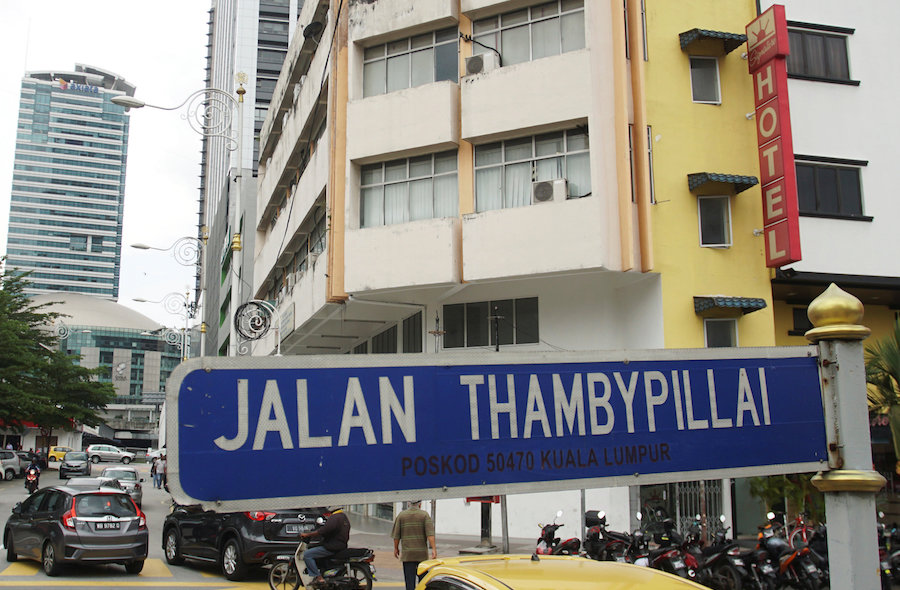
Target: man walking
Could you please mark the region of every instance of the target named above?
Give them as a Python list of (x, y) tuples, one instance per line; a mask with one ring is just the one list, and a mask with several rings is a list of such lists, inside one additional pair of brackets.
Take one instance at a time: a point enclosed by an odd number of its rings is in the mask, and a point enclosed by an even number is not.
[[(417, 582), (417, 569), (420, 562), (429, 558), (427, 549), (426, 540), (431, 547), (431, 559), (437, 558), (434, 524), (429, 514), (421, 509), (421, 499), (409, 502), (409, 507), (398, 515), (394, 522), (391, 535), (394, 543), (394, 554), (403, 564), (404, 577), (407, 590), (414, 590)], [(402, 542), (402, 552), (400, 548)]]

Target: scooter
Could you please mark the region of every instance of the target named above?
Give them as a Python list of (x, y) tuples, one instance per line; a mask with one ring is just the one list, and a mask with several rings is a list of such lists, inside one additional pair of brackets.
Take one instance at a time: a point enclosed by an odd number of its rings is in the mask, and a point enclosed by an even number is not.
[(31, 468), (26, 472), (25, 481), (25, 487), (28, 491), (29, 495), (34, 493), (38, 489), (39, 485), (39, 473), (37, 469)]
[(784, 525), (776, 520), (776, 515), (770, 511), (767, 515), (768, 523), (759, 527), (757, 549), (765, 549), (775, 568), (780, 585), (788, 585), (792, 587), (813, 590), (820, 588), (820, 573), (816, 565), (812, 562), (809, 548), (804, 543), (798, 543), (798, 547), (792, 549), (785, 537)]
[(585, 553), (589, 558), (602, 561), (612, 561), (625, 562), (628, 547), (631, 542), (631, 536), (627, 533), (608, 530), (605, 511), (598, 511), (592, 510), (585, 513), (585, 524), (588, 528), (586, 532), (583, 547)]
[[(333, 555), (317, 560), (324, 582), (316, 586), (320, 590), (372, 590), (375, 570), (373, 565), (374, 553), (370, 548), (348, 548)], [(268, 581), (271, 590), (296, 590), (301, 587), (309, 588), (314, 578), (307, 572), (303, 556), (309, 545), (306, 540), (302, 539), (293, 555), (281, 555), (276, 558), (277, 562), (269, 571)]]
[(581, 541), (577, 538), (573, 537), (561, 542), (560, 538), (556, 537), (556, 531), (564, 524), (557, 524), (556, 519), (562, 516), (563, 512), (560, 509), (556, 514), (553, 523), (544, 525), (538, 524), (541, 529), (541, 533), (538, 539), (535, 554), (562, 555), (578, 555), (581, 545)]

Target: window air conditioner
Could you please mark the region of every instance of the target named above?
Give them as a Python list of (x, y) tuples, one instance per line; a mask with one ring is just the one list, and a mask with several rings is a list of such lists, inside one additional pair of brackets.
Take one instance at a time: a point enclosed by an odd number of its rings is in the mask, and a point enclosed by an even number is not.
[(532, 204), (550, 202), (556, 202), (565, 201), (567, 197), (567, 183), (566, 179), (553, 179), (555, 180), (537, 181), (532, 183)]
[(496, 69), (500, 67), (500, 59), (498, 53), (491, 52), (473, 56), (466, 58), (466, 75), (472, 75), (484, 73)]

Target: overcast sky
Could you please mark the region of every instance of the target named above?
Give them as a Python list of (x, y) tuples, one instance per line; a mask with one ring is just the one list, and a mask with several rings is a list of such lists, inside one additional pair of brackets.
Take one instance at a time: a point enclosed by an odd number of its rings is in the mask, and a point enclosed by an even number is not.
[[(91, 65), (117, 73), (136, 86), (135, 96), (151, 104), (170, 107), (180, 104), (190, 93), (203, 87), (210, 0), (67, 0), (0, 0), (0, 191), (0, 251), (6, 252), (9, 207), (19, 95), (22, 77), (26, 71), (43, 70), (73, 71), (76, 63)], [(165, 248), (181, 237), (197, 235), (200, 158), (200, 138), (181, 117), (184, 113), (143, 108), (131, 111), (125, 199), (122, 259), (119, 302), (171, 327), (182, 327), (185, 319), (166, 313), (162, 306), (131, 301), (136, 297), (159, 301), (168, 293), (194, 287), (194, 268), (179, 265), (171, 253), (132, 249), (129, 244), (142, 243)]]

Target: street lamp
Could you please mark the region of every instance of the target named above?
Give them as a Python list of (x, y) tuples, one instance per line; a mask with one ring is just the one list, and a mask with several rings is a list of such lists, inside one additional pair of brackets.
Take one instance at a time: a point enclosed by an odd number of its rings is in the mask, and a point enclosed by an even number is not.
[(186, 266), (198, 265), (201, 261), (202, 250), (204, 245), (205, 240), (196, 237), (186, 236), (177, 239), (173, 244), (166, 248), (161, 248), (141, 243), (130, 244), (132, 248), (143, 250), (173, 251), (173, 256), (179, 264)]
[[(229, 92), (215, 88), (203, 88), (192, 93), (180, 104), (174, 107), (160, 107), (129, 96), (116, 96), (111, 99), (113, 103), (128, 109), (148, 107), (164, 110), (177, 110), (187, 105), (186, 114), (182, 115), (194, 130), (205, 137), (216, 137), (225, 140), (224, 148), (232, 152), (237, 151), (238, 156), (235, 177), (234, 199), (232, 205), (231, 223), (232, 233), (231, 248), (232, 252), (231, 261), (233, 272), (230, 295), (232, 309), (236, 309), (240, 302), (240, 253), (242, 249), (240, 231), (241, 207), (241, 192), (243, 161), (243, 98), (246, 91), (242, 85), (248, 80), (245, 73), (239, 72), (236, 77), (239, 86), (236, 91), (237, 99)], [(230, 332), (230, 343), (229, 350), (231, 357), (237, 354), (237, 334), (232, 321)], [(236, 133), (232, 122), (235, 112), (237, 123)], [(207, 255), (204, 248), (204, 260)], [(206, 267), (206, 259), (202, 266)]]
[[(184, 293), (172, 292), (166, 295), (161, 300), (150, 300), (143, 298), (132, 298), (136, 302), (162, 304), (166, 311), (172, 314), (183, 316), (185, 323), (180, 343), (182, 361), (187, 360), (187, 355), (189, 348), (189, 320), (195, 317), (197, 306), (195, 302), (191, 301), (189, 291)], [(170, 344), (174, 344), (169, 334), (165, 334), (166, 342)]]
[[(265, 336), (274, 324), (276, 346), (276, 356), (281, 356), (280, 339), (280, 327), (281, 321), (280, 316), (275, 305), (265, 300), (252, 299), (237, 308), (234, 319), (233, 327), (246, 341), (258, 340)], [(248, 350), (242, 350), (239, 352), (248, 352)]]
[[(185, 236), (178, 239), (165, 249), (141, 243), (130, 244), (132, 248), (143, 250), (172, 251), (174, 257), (178, 263), (184, 266), (198, 265), (200, 272), (200, 291), (195, 299), (196, 304), (195, 315), (199, 315), (201, 307), (201, 296), (205, 281), (205, 269), (201, 261), (207, 237), (205, 226), (202, 233), (203, 238)], [(200, 333), (200, 357), (205, 356), (206, 332), (206, 325), (201, 316)]]

